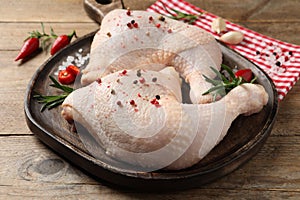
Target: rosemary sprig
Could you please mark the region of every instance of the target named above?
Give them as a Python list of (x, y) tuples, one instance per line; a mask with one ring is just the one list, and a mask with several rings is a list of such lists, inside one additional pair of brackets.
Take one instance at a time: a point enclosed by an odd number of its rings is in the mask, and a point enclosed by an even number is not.
[(54, 78), (55, 77), (50, 76), (49, 77), (53, 83), (51, 84), (50, 85), (50, 86), (58, 89), (62, 91), (63, 91), (63, 93), (59, 95), (52, 95), (48, 96), (37, 93), (34, 96), (33, 94), (33, 98), (37, 100), (38, 103), (43, 104), (42, 108), (41, 106), (41, 112), (42, 112), (46, 109), (48, 109), (49, 110), (62, 104), (65, 99), (74, 89), (70, 87), (62, 85)]
[[(183, 12), (173, 9), (168, 9), (163, 3), (163, 6), (167, 13), (171, 15), (166, 17), (168, 17), (172, 19), (179, 20), (181, 20), (187, 23), (192, 24), (204, 13), (200, 13), (199, 15), (183, 13)], [(173, 13), (171, 12), (172, 10), (173, 12)]]
[[(214, 68), (210, 67), (214, 72), (216, 74), (216, 78), (215, 79), (211, 79), (208, 77), (204, 75), (203, 76), (207, 82), (211, 83), (214, 86), (208, 90), (201, 95), (213, 94), (213, 100), (215, 101), (218, 95), (222, 97), (224, 96), (230, 91), (237, 86), (247, 82), (247, 81), (244, 80), (243, 77), (235, 75), (231, 68), (224, 64), (222, 64), (221, 67), (224, 70), (228, 73), (229, 77), (227, 77), (220, 72)], [(254, 77), (249, 83), (254, 83), (257, 78), (258, 77)]]
[[(199, 17), (198, 15), (188, 14), (178, 11), (174, 9), (170, 9), (177, 14), (174, 16), (175, 15), (169, 16), (169, 17), (176, 20), (181, 20), (190, 24), (194, 23), (198, 18)], [(169, 14), (171, 14), (170, 11)]]

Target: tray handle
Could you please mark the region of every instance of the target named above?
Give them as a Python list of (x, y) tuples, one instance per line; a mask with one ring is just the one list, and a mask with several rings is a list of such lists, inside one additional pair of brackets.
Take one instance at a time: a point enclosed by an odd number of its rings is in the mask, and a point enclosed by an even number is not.
[(95, 21), (99, 23), (101, 23), (102, 20), (105, 15), (112, 10), (117, 9), (121, 9), (124, 7), (122, 1), (123, 0), (83, 0), (84, 8), (89, 17)]

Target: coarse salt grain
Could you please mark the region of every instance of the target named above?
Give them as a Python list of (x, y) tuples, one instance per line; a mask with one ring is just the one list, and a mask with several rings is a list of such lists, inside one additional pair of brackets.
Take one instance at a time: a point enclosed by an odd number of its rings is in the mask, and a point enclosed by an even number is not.
[(90, 55), (89, 53), (83, 56), (83, 50), (81, 47), (75, 54), (74, 56), (69, 55), (58, 67), (58, 69), (55, 73), (54, 71), (54, 75), (58, 75), (59, 71), (61, 70), (65, 70), (67, 66), (72, 65), (74, 65), (80, 68), (81, 67), (85, 65), (89, 59)]
[(68, 56), (67, 59), (67, 61), (72, 62), (74, 61), (74, 57), (72, 56)]

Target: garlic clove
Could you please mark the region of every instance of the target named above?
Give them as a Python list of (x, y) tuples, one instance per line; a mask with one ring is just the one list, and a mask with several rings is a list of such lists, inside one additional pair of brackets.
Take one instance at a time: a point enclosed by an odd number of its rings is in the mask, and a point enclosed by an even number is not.
[(220, 17), (217, 18), (216, 18), (212, 21), (211, 28), (212, 30), (218, 34), (219, 34), (224, 31), (226, 31), (226, 23), (224, 19)]
[(222, 35), (219, 39), (219, 40), (228, 44), (232, 44), (235, 45), (241, 43), (244, 38), (244, 34), (242, 32), (236, 31), (231, 31), (229, 32), (228, 32)]

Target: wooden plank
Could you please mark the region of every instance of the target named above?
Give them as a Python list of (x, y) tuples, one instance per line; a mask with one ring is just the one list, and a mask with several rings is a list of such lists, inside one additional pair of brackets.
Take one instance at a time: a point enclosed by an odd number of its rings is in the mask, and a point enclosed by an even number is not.
[[(276, 0), (268, 1), (268, 0), (264, 2), (266, 2), (257, 12), (253, 13), (253, 15), (249, 17), (249, 20), (255, 21), (259, 21), (280, 22), (299, 22), (300, 20), (300, 14), (299, 9), (300, 5), (300, 1), (296, 0), (285, 0), (287, 1)], [(285, 28), (287, 27), (281, 26)]]
[[(239, 24), (241, 25), (265, 35), (284, 41), (300, 45), (300, 39), (298, 35), (300, 31), (300, 22), (294, 23), (275, 23), (271, 25), (267, 23), (252, 23), (248, 22)], [(0, 30), (2, 30), (2, 38), (0, 42), (0, 50), (19, 50), (25, 38), (28, 37), (28, 32), (35, 30), (41, 31), (41, 27), (40, 23), (19, 23), (21, 24), (0, 23)], [(69, 34), (73, 29), (77, 31), (78, 36), (82, 36), (99, 28), (98, 24), (92, 22), (90, 23), (76, 23), (72, 24), (66, 23), (67, 24), (53, 23), (45, 23), (46, 32), (49, 33), (51, 28), (52, 26), (57, 34)], [(0, 63), (1, 61), (1, 54), (0, 56)], [(286, 29), (282, 29), (283, 26)]]
[(300, 45), (300, 37), (298, 36), (300, 31), (300, 23), (299, 21), (297, 22), (277, 22), (271, 23), (267, 22), (255, 23), (254, 22), (240, 23), (241, 25), (246, 27), (257, 32), (276, 39), (287, 42), (295, 44)]
[[(0, 127), (1, 129), (0, 134), (30, 134), (29, 130), (26, 127), (25, 119), (23, 113), (23, 105), (24, 95), (28, 83), (35, 71), (46, 59), (50, 57), (49, 54), (42, 53), (33, 59), (21, 66), (18, 66), (18, 62), (13, 62), (14, 58), (18, 51), (3, 51), (0, 55), (0, 74), (7, 74), (0, 79), (1, 90), (0, 97), (0, 104), (3, 108), (0, 112), (2, 116), (6, 115), (7, 119), (0, 122)], [(276, 123), (274, 129), (273, 134), (280, 135), (295, 135), (298, 129), (299, 111), (294, 108), (295, 104), (299, 104), (300, 100), (300, 88), (297, 84), (288, 95), (287, 99), (292, 99), (291, 101), (285, 100), (282, 104), (286, 106), (281, 109)], [(80, 29), (80, 33), (84, 34), (84, 31), (89, 32), (89, 29)], [(98, 27), (95, 23), (89, 28), (92, 30), (94, 26)], [(289, 120), (285, 120), (287, 116)]]
[[(9, 23), (0, 23), (0, 30), (6, 30), (2, 32), (2, 39), (0, 42), (0, 73), (6, 75), (1, 77), (0, 82), (0, 104), (2, 108), (0, 111), (0, 115), (4, 117), (5, 115), (5, 120), (0, 120), (0, 135), (15, 134), (32, 134), (27, 127), (23, 110), (24, 106), (24, 95), (29, 81), (38, 67), (44, 63), (50, 56), (49, 52), (42, 52), (24, 64), (20, 65), (20, 62), (13, 62), (16, 56), (23, 43), (23, 40), (28, 36), (27, 32), (34, 30), (41, 29), (39, 23), (23, 23), (19, 24)], [(82, 36), (95, 30), (99, 27), (97, 23), (92, 22), (88, 23), (76, 23), (72, 24), (50, 23), (46, 23), (45, 26), (49, 30), (51, 25), (54, 28), (57, 34), (69, 33), (74, 29), (76, 30), (78, 36)]]
[[(300, 22), (286, 23), (275, 23), (270, 26), (269, 24), (265, 23), (260, 23), (240, 22), (240, 24), (246, 27), (261, 33), (284, 41), (293, 43), (300, 44), (300, 40), (297, 36), (299, 32), (300, 28)], [(19, 49), (22, 42), (28, 35), (27, 33), (33, 30), (41, 30), (39, 21), (38, 23), (20, 23), (16, 24), (12, 23), (1, 23), (0, 28), (2, 35), (2, 39), (0, 42), (0, 49), (15, 50)], [(90, 23), (81, 23), (71, 24), (65, 23), (61, 24), (57, 23), (45, 23), (46, 30), (49, 32), (49, 27), (52, 26), (56, 31), (59, 34), (65, 33), (65, 29), (71, 31), (74, 29), (78, 31), (78, 35), (83, 35), (87, 33), (97, 29), (98, 25), (92, 22)], [(215, 14), (218, 14), (217, 10)], [(283, 30), (282, 27), (286, 27)]]
[[(300, 13), (298, 9), (300, 6), (300, 2), (296, 0), (289, 0), (285, 1), (275, 0), (261, 0), (251, 1), (229, 0), (212, 0), (208, 1), (204, 0), (186, 0), (189, 2), (207, 11), (219, 16), (227, 19), (234, 22), (284, 22), (300, 22)], [(146, 1), (140, 0), (124, 0), (124, 4), (129, 7), (133, 9), (145, 9), (155, 2), (155, 0), (150, 0)]]
[[(31, 134), (27, 128), (23, 111), (24, 102), (23, 102), (26, 89), (28, 83), (38, 66), (41, 65), (48, 56), (44, 54), (42, 54), (31, 60), (23, 66), (11, 66), (8, 64), (4, 64), (0, 69), (0, 74), (5, 74), (8, 76), (3, 76), (0, 80), (0, 104), (2, 108), (0, 111), (0, 115), (4, 117), (4, 115), (6, 120), (0, 120), (0, 134)], [(299, 134), (298, 131), (300, 125), (298, 121), (299, 121), (299, 109), (293, 109), (299, 105), (300, 99), (299, 93), (300, 91), (298, 83), (287, 97), (287, 99), (280, 103), (280, 108), (276, 122), (272, 134), (279, 135), (292, 135)], [(6, 59), (7, 57), (6, 61), (14, 59), (10, 52), (5, 52), (2, 54)]]
[(196, 0), (190, 0), (188, 1), (192, 3), (207, 11), (224, 18), (230, 20), (228, 21), (236, 22), (247, 21), (249, 17), (250, 16), (254, 13), (261, 7), (262, 7), (266, 4), (267, 0), (247, 1), (232, 0), (228, 1), (219, 0), (207, 1), (202, 1), (201, 3)]
[[(188, 2), (198, 6), (203, 9), (214, 14), (258, 32), (260, 33), (277, 39), (296, 44), (300, 44), (300, 39), (298, 36), (300, 29), (300, 12), (296, 9), (300, 7), (300, 1), (271, 1), (267, 0), (251, 1), (229, 0), (230, 1), (216, 0), (207, 1), (203, 0), (189, 0)], [(138, 9), (141, 4), (141, 0), (125, 0), (125, 5), (133, 9)], [(153, 2), (148, 0), (146, 4), (142, 4), (142, 9), (145, 9), (150, 6)], [(291, 8), (293, 9), (286, 9)]]
[[(266, 23), (241, 23), (241, 25), (265, 35), (287, 42), (300, 45), (300, 39), (298, 35), (300, 31), (300, 23), (276, 23), (268, 27)], [(3, 29), (2, 36), (3, 39), (0, 42), (0, 50), (18, 51), (21, 47), (25, 38), (28, 37), (28, 32), (35, 30), (41, 30), (39, 23), (31, 23), (17, 24), (7, 24), (3, 23), (5, 24), (0, 24), (0, 29)], [(93, 23), (77, 24), (68, 24), (46, 23), (45, 26), (49, 29), (50, 26), (52, 26), (58, 34), (69, 34), (73, 29), (77, 31), (78, 36), (82, 36), (98, 29), (99, 28), (98, 24)], [(0, 55), (0, 63), (5, 62), (5, 57), (2, 55)], [(16, 56), (18, 52), (12, 52)], [(285, 29), (280, 28), (285, 26)], [(14, 31), (17, 29), (18, 27), (18, 31)], [(49, 30), (46, 31), (49, 32)]]
[[(36, 23), (0, 23), (1, 37), (0, 46), (0, 50), (19, 50), (21, 47), (25, 38), (26, 38), (30, 35), (28, 33), (35, 30), (42, 32), (40, 21)], [(83, 23), (50, 23), (46, 22), (44, 25), (46, 34), (50, 34), (50, 27), (52, 27), (57, 35), (64, 34), (70, 34), (74, 29), (79, 37), (87, 34), (98, 29), (99, 25), (95, 22)], [(0, 61), (1, 63), (1, 56)]]
[(279, 110), (276, 122), (272, 131), (272, 135), (283, 136), (295, 135), (299, 136), (299, 132), (300, 126), (299, 122), (300, 118), (300, 110), (298, 109), (300, 106), (300, 83), (298, 82), (292, 89), (285, 98), (284, 100), (279, 103)]
[[(278, 0), (274, 0), (270, 1), (266, 0), (249, 1), (229, 0), (225, 1), (221, 0), (213, 0), (209, 1), (201, 0), (190, 0), (188, 1), (208, 11), (233, 21), (246, 21), (244, 20), (253, 21), (295, 21), (299, 22), (300, 17), (300, 13), (297, 8), (299, 7), (300, 2), (295, 0), (282, 1)], [(23, 1), (19, 2), (0, 0), (1, 7), (0, 8), (0, 12), (6, 14), (1, 16), (1, 22), (19, 22), (32, 21), (37, 22), (41, 21), (54, 22), (89, 22), (91, 21), (86, 14), (82, 5), (82, 0), (56, 0), (44, 2), (33, 0)], [(142, 0), (124, 0), (125, 5), (134, 9), (145, 9), (155, 2), (155, 0), (150, 0), (146, 1)]]
[[(10, 1), (0, 0), (1, 8), (0, 29), (1, 33), (0, 52), (0, 108), (0, 143), (1, 147), (0, 156), (0, 199), (123, 199), (241, 199), (300, 199), (300, 164), (299, 112), (300, 102), (300, 87), (299, 83), (290, 91), (284, 101), (280, 103), (280, 108), (274, 128), (266, 144), (258, 154), (246, 164), (231, 174), (215, 182), (196, 189), (184, 191), (173, 191), (161, 194), (152, 194), (133, 191), (113, 189), (89, 177), (54, 153), (36, 139), (26, 126), (23, 110), (24, 93), (28, 82), (35, 71), (49, 56), (49, 54), (40, 54), (20, 67), (13, 60), (28, 32), (40, 28), (40, 22), (44, 21), (46, 27), (52, 26), (58, 34), (69, 32), (76, 28), (78, 35), (83, 35), (97, 29), (98, 25), (88, 18), (82, 6), (82, 0), (64, 0), (42, 1), (37, 0), (19, 1)], [(294, 0), (281, 1), (277, 0), (257, 0), (253, 1), (225, 0), (187, 0), (206, 10), (269, 36), (292, 43), (300, 44), (299, 38), (300, 16), (299, 8), (300, 1)], [(145, 9), (156, 0), (123, 0), (129, 3), (131, 8)]]
[(195, 199), (200, 197), (207, 198), (229, 199), (247, 193), (249, 199), (257, 198), (259, 199), (264, 198), (271, 199), (275, 197), (300, 197), (300, 191), (298, 187), (300, 183), (299, 165), (291, 165), (291, 159), (295, 164), (300, 162), (300, 137), (270, 137), (266, 144), (258, 154), (246, 164), (239, 169), (227, 176), (210, 184), (206, 185), (201, 188), (183, 191), (174, 191), (161, 194), (140, 193), (136, 191), (118, 190), (108, 187), (86, 175), (54, 153), (32, 136), (21, 136), (17, 137), (0, 137), (0, 142), (1, 148), (0, 155), (1, 159), (0, 164), (0, 198), (4, 199), (25, 197), (30, 198), (59, 198), (63, 199), (74, 198), (92, 198), (98, 195), (107, 199), (136, 199), (140, 198), (151, 199), (183, 199), (190, 198)]
[[(2, 99), (0, 103), (2, 105), (10, 105), (2, 107), (5, 108), (0, 111), (1, 114), (10, 113), (8, 116), (8, 120), (0, 122), (0, 127), (3, 127), (1, 133), (2, 134), (19, 134), (22, 132), (28, 135), (28, 129), (24, 129), (26, 126), (24, 116), (19, 114), (19, 111), (23, 109), (23, 96), (28, 82), (38, 66), (42, 64), (49, 56), (49, 55), (42, 53), (21, 67), (21, 71), (17, 65), (18, 63), (11, 62), (18, 51), (10, 51), (1, 53), (0, 58), (1, 68), (0, 70), (1, 74), (9, 74), (9, 76), (5, 76), (0, 80), (3, 87), (1, 95)], [(279, 119), (274, 128), (274, 134), (295, 134), (298, 127), (298, 111), (291, 106), (287, 106), (288, 109), (283, 108), (279, 114)], [(15, 41), (18, 38), (24, 37), (23, 34), (29, 30), (40, 29), (40, 23), (32, 23), (26, 24), (24, 23), (19, 26), (22, 31), (17, 31), (18, 35), (9, 34), (16, 28), (16, 24), (0, 24), (0, 26), (7, 27), (7, 37), (3, 40), (1, 40), (1, 47), (9, 48), (13, 44), (19, 43), (19, 41)], [(80, 23), (75, 25), (79, 35), (83, 35), (98, 28), (98, 25), (94, 23), (87, 23), (82, 24)], [(44, 25), (55, 27), (58, 32), (61, 32), (66, 29), (71, 30), (75, 26), (71, 24), (48, 23)], [(295, 99), (292, 103), (296, 103), (299, 91), (297, 94), (293, 95)], [(289, 116), (289, 121), (284, 120), (283, 115), (287, 116), (287, 113)], [(298, 38), (291, 34), (286, 34), (284, 35), (289, 36), (292, 38)], [(260, 26), (255, 23), (252, 23), (258, 27), (263, 28), (265, 25)], [(9, 108), (13, 110), (13, 112), (9, 112)], [(14, 85), (17, 79), (18, 84)], [(17, 124), (17, 126), (13, 126), (13, 124)], [(16, 42), (8, 42), (10, 41), (14, 41)], [(12, 94), (8, 96), (7, 94)]]
[[(221, 0), (212, 0), (208, 1), (204, 0), (187, 0), (187, 2), (189, 2), (207, 11), (226, 18), (236, 20), (245, 18), (243, 16), (244, 14), (254, 9), (265, 2), (265, 0), (251, 1), (246, 1), (242, 2), (238, 0), (229, 0), (225, 1)], [(154, 0), (145, 1), (141, 0), (125, 0), (123, 1), (126, 7), (130, 7), (132, 9), (140, 9), (144, 10), (146, 9), (156, 1)], [(230, 10), (230, 12), (227, 11)]]
[(1, 22), (42, 22), (40, 21), (47, 22), (77, 22), (75, 23), (82, 22), (91, 22), (91, 20), (86, 14), (83, 7), (83, 0), (62, 0), (40, 1), (35, 0), (17, 1), (12, 1), (0, 0), (0, 13), (5, 13), (5, 15), (1, 14)]
[(32, 134), (27, 127), (25, 120), (23, 109), (24, 107), (24, 96), (26, 89), (28, 83), (31, 77), (40, 64), (45, 60), (45, 55), (38, 56), (34, 59), (29, 61), (22, 66), (18, 66), (17, 63), (13, 62), (15, 56), (16, 56), (17, 51), (0, 51), (0, 74), (2, 74), (0, 81), (0, 115), (3, 120), (0, 121), (0, 135), (19, 134)]
[(267, 0), (249, 1), (245, 1), (233, 0), (227, 1), (219, 0), (205, 1), (201, 3), (196, 0), (189, 0), (189, 2), (193, 3), (208, 11), (234, 22), (287, 22), (299, 22), (300, 17), (300, 13), (298, 9), (300, 5), (300, 1), (290, 0), (285, 1), (275, 0)]

